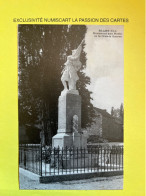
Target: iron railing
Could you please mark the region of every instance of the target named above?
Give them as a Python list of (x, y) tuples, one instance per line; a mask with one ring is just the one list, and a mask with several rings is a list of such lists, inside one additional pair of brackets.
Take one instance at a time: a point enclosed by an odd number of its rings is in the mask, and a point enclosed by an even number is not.
[(56, 175), (72, 174), (81, 173), (87, 173), (105, 171), (114, 171), (123, 170), (123, 146), (115, 146), (109, 147), (98, 146), (90, 148), (84, 149), (86, 148), (57, 148), (47, 147), (45, 148), (38, 144), (26, 144), (24, 145), (20, 145), (19, 150), (19, 166), (34, 173), (41, 175), (39, 176)]

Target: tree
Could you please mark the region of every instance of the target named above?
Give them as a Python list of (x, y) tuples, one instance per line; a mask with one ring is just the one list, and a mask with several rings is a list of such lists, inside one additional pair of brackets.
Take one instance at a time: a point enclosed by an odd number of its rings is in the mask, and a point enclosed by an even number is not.
[(119, 119), (123, 124), (123, 114), (124, 112), (123, 105), (121, 102), (120, 108), (116, 108), (116, 110), (113, 106), (111, 109), (111, 116), (114, 116), (112, 117)]
[(123, 106), (123, 105), (121, 102), (120, 109), (120, 118), (123, 124), (124, 111)]
[[(58, 126), (58, 98), (60, 94), (63, 89), (60, 78), (61, 78), (61, 72), (64, 67), (64, 64), (68, 55), (71, 54), (71, 50), (77, 48), (80, 43), (84, 37), (86, 30), (86, 26), (80, 26), (76, 25), (71, 27), (68, 32), (68, 25), (19, 25), (19, 92), (19, 124), (30, 124), (32, 125), (41, 123), (41, 129), (43, 130), (45, 137), (45, 144), (51, 143), (51, 137), (56, 134)], [(90, 101), (91, 97), (91, 93), (86, 89), (86, 85), (90, 83), (90, 79), (83, 74), (83, 69), (85, 69), (86, 58), (85, 57), (85, 53), (82, 53), (81, 58), (82, 63), (83, 61), (83, 66), (79, 74), (80, 79), (77, 85), (81, 95), (82, 95), (82, 127), (85, 127), (92, 122), (92, 117), (94, 114), (93, 107)]]
[(38, 96), (37, 98), (35, 91), (36, 93), (37, 86), (39, 86), (38, 82), (40, 81), (39, 76), (37, 73), (38, 71), (40, 58), (39, 56), (39, 52), (41, 48), (40, 45), (41, 40), (39, 39), (38, 38), (38, 42), (35, 43), (35, 37), (40, 37), (41, 33), (41, 30), (37, 31), (37, 35), (35, 34), (36, 30), (36, 27), (31, 25), (30, 26), (26, 25), (19, 25), (18, 33), (19, 37), (19, 62), (18, 60), (19, 66), (19, 73), (18, 71), (19, 77), (19, 124), (32, 124), (36, 123), (36, 120), (39, 113), (40, 100), (38, 100)]
[(114, 107), (112, 107), (111, 110), (111, 116), (114, 116)]

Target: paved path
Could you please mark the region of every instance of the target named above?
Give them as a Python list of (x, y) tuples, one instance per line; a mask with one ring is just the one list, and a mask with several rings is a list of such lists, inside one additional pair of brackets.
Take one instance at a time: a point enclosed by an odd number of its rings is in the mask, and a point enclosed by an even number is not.
[(123, 189), (123, 176), (104, 177), (100, 177), (90, 179), (74, 181), (66, 181), (54, 183), (44, 184), (40, 184), (37, 180), (28, 178), (29, 177), (22, 175), (24, 174), (20, 174), (19, 178), (20, 182), (20, 189), (29, 189), (33, 190), (37, 189), (46, 190), (108, 190)]

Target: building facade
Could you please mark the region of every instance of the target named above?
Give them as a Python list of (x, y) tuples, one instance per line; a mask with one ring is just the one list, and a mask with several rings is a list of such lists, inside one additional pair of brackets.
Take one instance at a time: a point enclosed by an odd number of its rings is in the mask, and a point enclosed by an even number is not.
[(92, 123), (91, 128), (90, 126), (87, 130), (88, 134), (88, 141), (95, 142), (100, 138), (104, 139), (110, 142), (123, 142), (123, 124), (122, 120), (119, 119), (112, 116), (105, 110), (97, 108), (93, 108), (95, 109), (96, 117), (94, 120), (94, 123)]

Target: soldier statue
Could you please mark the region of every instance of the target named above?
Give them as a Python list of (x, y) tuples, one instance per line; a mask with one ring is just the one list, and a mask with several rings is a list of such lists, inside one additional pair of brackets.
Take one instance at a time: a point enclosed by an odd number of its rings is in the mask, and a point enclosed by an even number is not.
[[(72, 51), (72, 55), (68, 56), (67, 59), (66, 63), (64, 64), (65, 66), (62, 72), (62, 75), (61, 80), (64, 87), (64, 90), (71, 90), (76, 90), (76, 83), (79, 78), (77, 74), (77, 72), (81, 67), (80, 56), (82, 49), (82, 45), (84, 40), (83, 39), (80, 45), (79, 45), (77, 49), (73, 50)], [(68, 83), (69, 89), (68, 89), (67, 85), (67, 81)]]

